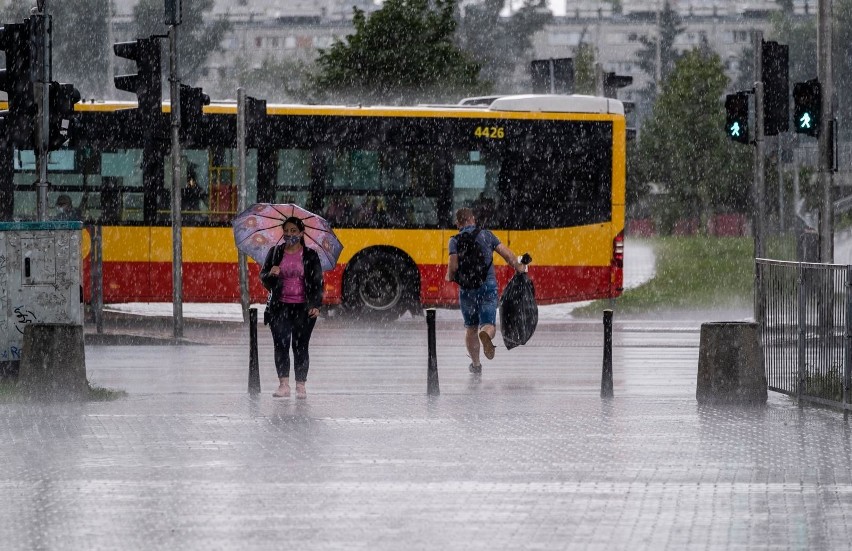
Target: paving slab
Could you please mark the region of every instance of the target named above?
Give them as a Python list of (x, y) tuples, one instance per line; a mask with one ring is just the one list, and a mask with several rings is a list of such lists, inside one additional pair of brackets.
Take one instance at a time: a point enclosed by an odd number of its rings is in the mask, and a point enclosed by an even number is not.
[(700, 407), (695, 400), (699, 334), (698, 323), (658, 318), (617, 322), (614, 338), (614, 399), (600, 399), (602, 330), (596, 322), (543, 323), (529, 345), (508, 352), (501, 346), (480, 379), (469, 374), (459, 325), (442, 321), (437, 331), (440, 396), (426, 396), (427, 344), (423, 318), (379, 326), (321, 319), (312, 342), (307, 400), (272, 398), (275, 381), (269, 332), (259, 329), (262, 394), (248, 395), (248, 331), (243, 325), (187, 323), (186, 342), (169, 344), (167, 322), (151, 323), (145, 331), (159, 344), (87, 344), (88, 377), (95, 384), (128, 392), (119, 401), (78, 403), (0, 403), (0, 541), (9, 549), (561, 549), (848, 549), (852, 536), (852, 447), (849, 424), (842, 412), (796, 405), (789, 398), (772, 393), (766, 408)]

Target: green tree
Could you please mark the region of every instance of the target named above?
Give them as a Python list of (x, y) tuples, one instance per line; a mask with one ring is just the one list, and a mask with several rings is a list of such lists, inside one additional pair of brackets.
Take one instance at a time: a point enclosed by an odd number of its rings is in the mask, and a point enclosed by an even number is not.
[(311, 80), (314, 91), (325, 100), (394, 103), (453, 100), (484, 88), (479, 78), (480, 67), (454, 44), (456, 22), (454, 18), (455, 0), (387, 0), (381, 9), (368, 16), (361, 10), (354, 8), (353, 24), (356, 31), (342, 40), (337, 39), (330, 49), (320, 51)]
[(645, 217), (650, 216), (644, 212), (643, 202), (649, 196), (650, 188), (649, 182), (643, 178), (642, 169), (639, 154), (639, 147), (636, 139), (627, 141), (626, 168), (626, 202), (628, 206), (628, 217)]
[(696, 49), (684, 54), (675, 64), (673, 71), (665, 81), (650, 118), (646, 121), (639, 139), (636, 169), (640, 181), (660, 183), (665, 187), (672, 212), (676, 213), (675, 218), (699, 217), (705, 230), (709, 215), (719, 211), (749, 212), (751, 181), (751, 150), (728, 140), (722, 130), (725, 116), (722, 95), (729, 83), (719, 56), (706, 50)]
[(13, 23), (22, 21), (25, 18), (29, 17), (31, 8), (35, 6), (35, 1), (30, 4), (24, 2), (11, 0), (7, 0), (0, 8), (0, 21)]
[(842, 138), (846, 140), (852, 139), (852, 129), (847, 121), (852, 120), (852, 100), (845, 91), (852, 88), (852, 0), (834, 0), (833, 12), (835, 25), (833, 39), (832, 37), (835, 87), (837, 101), (836, 108), (836, 116), (840, 120), (845, 122), (840, 125)]
[(498, 92), (513, 92), (512, 88), (515, 81), (513, 74), (519, 62), (525, 65), (529, 61), (532, 48), (532, 36), (552, 20), (552, 13), (547, 7), (546, 0), (525, 0), (522, 6), (508, 17), (502, 17), (501, 12), (506, 8), (506, 0), (486, 0), (466, 5), (458, 19), (458, 27), (457, 38), (459, 46), (475, 61), (481, 65), (480, 79), (492, 83)]
[(594, 46), (582, 40), (575, 51), (573, 63), (574, 67), (574, 92), (580, 94), (594, 95), (596, 91), (596, 72), (595, 68), (596, 58)]
[[(780, 43), (788, 45), (789, 65), (789, 83), (816, 78), (816, 19), (794, 16), (791, 12), (778, 14), (772, 18), (773, 30), (763, 40), (776, 40)], [(754, 69), (754, 49), (751, 42), (739, 53), (738, 76), (735, 83), (736, 90), (747, 90), (752, 88), (755, 80)]]
[[(668, 0), (666, 0), (660, 13), (659, 26), (656, 30), (659, 34), (660, 42), (659, 46), (660, 54), (660, 75), (662, 81), (666, 81), (673, 70), (680, 55), (674, 46), (677, 36), (684, 32), (685, 27), (680, 16), (671, 6)], [(656, 59), (657, 43), (657, 35), (650, 36), (644, 35), (640, 36), (634, 35), (633, 37), (638, 39), (642, 46), (636, 53), (638, 66), (649, 78), (649, 84), (646, 94), (649, 99), (653, 99), (657, 94), (658, 84), (656, 80), (657, 63)]]
[[(49, 2), (47, 11), (52, 17), (52, 57), (53, 79), (57, 81), (71, 83), (80, 91), (83, 97), (103, 97), (107, 86), (110, 82), (108, 73), (110, 49), (108, 27), (110, 16), (110, 0), (66, 0), (62, 2)], [(35, 6), (34, 0), (31, 4), (27, 2), (8, 2), (0, 12), (3, 22), (19, 22), (29, 17), (31, 8)]]
[(53, 2), (49, 4), (53, 27), (53, 77), (56, 81), (73, 83), (81, 93), (82, 97), (103, 98), (108, 90), (112, 90), (112, 80), (109, 74), (109, 56), (112, 55), (108, 26), (111, 18), (110, 9), (111, 0), (66, 0), (62, 2)]
[(297, 102), (306, 100), (305, 88), (310, 68), (303, 62), (286, 59), (278, 59), (267, 55), (259, 67), (252, 67), (248, 60), (242, 57), (237, 57), (229, 70), (220, 74), (218, 84), (220, 97), (235, 97), (237, 87), (244, 87), (248, 95), (265, 99), (271, 102)]
[[(220, 42), (231, 29), (231, 23), (224, 18), (212, 20), (206, 19), (214, 6), (214, 0), (194, 0), (183, 2), (182, 21), (178, 31), (179, 72), (182, 82), (190, 84), (206, 73), (207, 60), (213, 53), (220, 53), (224, 50)], [(157, 34), (166, 35), (169, 29), (164, 22), (164, 0), (139, 0), (134, 9), (134, 18), (137, 38)], [(169, 68), (168, 57), (168, 41), (163, 39), (163, 70), (166, 74)]]

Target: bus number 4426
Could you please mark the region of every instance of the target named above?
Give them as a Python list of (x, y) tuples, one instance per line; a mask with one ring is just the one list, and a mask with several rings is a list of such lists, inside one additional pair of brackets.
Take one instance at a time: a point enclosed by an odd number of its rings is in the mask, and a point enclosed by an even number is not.
[(503, 127), (486, 126), (482, 127), (478, 126), (475, 130), (474, 135), (479, 138), (496, 139), (500, 139), (504, 138), (505, 134)]

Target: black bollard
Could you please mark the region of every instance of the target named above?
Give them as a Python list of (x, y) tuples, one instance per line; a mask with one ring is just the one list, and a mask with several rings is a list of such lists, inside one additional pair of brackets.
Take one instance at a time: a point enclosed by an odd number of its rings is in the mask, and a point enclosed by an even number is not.
[(259, 367), (257, 343), (257, 308), (249, 308), (250, 351), (248, 384), (248, 392), (251, 394), (259, 394), (261, 390), (259, 371)]
[(604, 311), (603, 321), (604, 327), (604, 343), (602, 372), (601, 389), (601, 398), (609, 398), (613, 397), (612, 348), (612, 319), (613, 311), (608, 309)]
[(437, 366), (436, 341), (436, 312), (434, 307), (426, 310), (426, 314), (428, 333), (428, 358), (427, 381), (427, 394), (431, 396), (440, 394)]

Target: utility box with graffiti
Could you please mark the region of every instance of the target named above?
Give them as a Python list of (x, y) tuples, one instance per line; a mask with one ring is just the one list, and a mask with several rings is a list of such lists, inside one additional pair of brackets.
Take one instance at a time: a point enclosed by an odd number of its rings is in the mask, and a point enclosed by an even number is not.
[(81, 287), (81, 235), (82, 223), (77, 221), (47, 221), (43, 222), (0, 222), (0, 375), (7, 376), (17, 373), (21, 356), (25, 324), (40, 323), (83, 325), (83, 311)]

